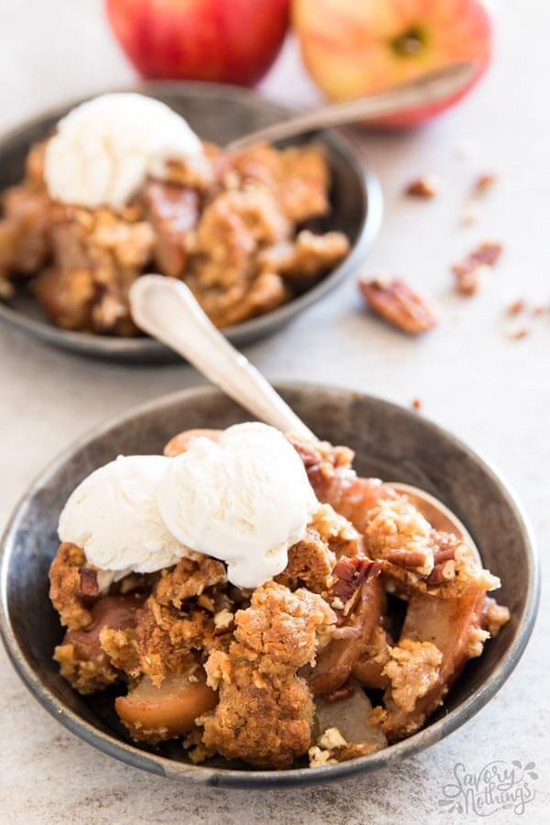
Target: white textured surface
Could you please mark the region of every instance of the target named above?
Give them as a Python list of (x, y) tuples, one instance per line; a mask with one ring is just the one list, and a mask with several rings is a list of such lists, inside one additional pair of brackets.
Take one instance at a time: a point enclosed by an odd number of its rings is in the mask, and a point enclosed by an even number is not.
[[(416, 395), (424, 400), (426, 414), (473, 443), (511, 477), (532, 518), (544, 557), (550, 537), (549, 493), (550, 314), (536, 320), (528, 337), (517, 342), (506, 338), (503, 308), (517, 294), (549, 303), (548, 220), (550, 109), (545, 88), (550, 70), (547, 38), (550, 14), (546, 0), (502, 5), (499, 57), (485, 85), (464, 105), (427, 129), (410, 135), (362, 137), (362, 154), (382, 178), (387, 208), (384, 230), (364, 269), (394, 271), (422, 282), (441, 299), (445, 316), (440, 328), (424, 340), (410, 341), (364, 314), (352, 282), (278, 336), (249, 349), (247, 354), (269, 377), (307, 379), (347, 385), (409, 404)], [(4, 823), (88, 825), (222, 822), (226, 825), (276, 822), (333, 824), (477, 822), (477, 816), (445, 815), (437, 805), (442, 786), (451, 780), (453, 763), (461, 761), (473, 772), (493, 758), (537, 762), (536, 798), (519, 819), (509, 810), (492, 816), (492, 823), (547, 823), (550, 793), (548, 610), (545, 599), (534, 638), (516, 673), (489, 707), (466, 727), (436, 747), (399, 767), (337, 787), (285, 792), (214, 792), (182, 786), (134, 771), (81, 743), (49, 717), (25, 690), (0, 653), (0, 820)], [(2, 329), (0, 333), (0, 521), (5, 519), (30, 480), (68, 442), (105, 417), (166, 392), (200, 382), (195, 372), (184, 366), (131, 369), (72, 358)], [(100, 0), (0, 0), (0, 128), (59, 100), (129, 82), (133, 76), (112, 42), (100, 16)], [(452, 296), (449, 263), (483, 238), (503, 239), (507, 252), (489, 287), (469, 303)], [(476, 173), (494, 169), (502, 174), (497, 191), (487, 199), (480, 224), (470, 228), (457, 227), (457, 217)], [(268, 91), (284, 98), (291, 87), (297, 102), (313, 99), (307, 81), (296, 74), (290, 52), (267, 83)], [(444, 179), (441, 198), (426, 204), (402, 200), (399, 190), (409, 178), (434, 170)], [(478, 143), (478, 156), (460, 161), (454, 153), (455, 143), (465, 137)]]

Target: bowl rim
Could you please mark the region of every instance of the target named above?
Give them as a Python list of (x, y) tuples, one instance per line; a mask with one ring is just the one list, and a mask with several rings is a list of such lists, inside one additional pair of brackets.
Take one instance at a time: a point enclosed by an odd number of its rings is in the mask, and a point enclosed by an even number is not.
[[(25, 515), (31, 499), (65, 464), (74, 454), (129, 419), (160, 410), (175, 403), (191, 403), (197, 399), (224, 396), (217, 388), (200, 386), (169, 393), (110, 417), (75, 440), (52, 460), (27, 489), (12, 512), (0, 541), (0, 635), (13, 666), (29, 691), (50, 714), (73, 733), (96, 748), (123, 762), (158, 775), (186, 780), (198, 785), (227, 788), (271, 788), (312, 785), (347, 778), (395, 764), (435, 744), (467, 722), (488, 703), (509, 677), (521, 658), (531, 635), (536, 620), (540, 597), (540, 569), (535, 537), (528, 517), (511, 486), (487, 459), (463, 440), (428, 418), (422, 419), (428, 427), (466, 453), (493, 480), (517, 519), (526, 555), (526, 562), (529, 572), (526, 605), (518, 621), (516, 633), (502, 660), (486, 682), (476, 691), (446, 715), (410, 737), (375, 753), (342, 763), (312, 769), (308, 767), (284, 770), (238, 770), (180, 763), (155, 753), (147, 752), (98, 729), (70, 709), (41, 682), (24, 656), (12, 629), (8, 606), (7, 572), (20, 521)], [(352, 397), (371, 401), (387, 410), (414, 415), (405, 407), (375, 396), (336, 385), (311, 382), (286, 381), (273, 384), (279, 392), (292, 391), (347, 393)]]
[[(363, 162), (352, 142), (334, 129), (318, 130), (324, 141), (343, 157), (356, 178), (360, 188), (363, 217), (357, 237), (345, 259), (314, 286), (280, 307), (264, 315), (224, 328), (223, 333), (232, 342), (238, 344), (244, 339), (260, 336), (283, 325), (334, 289), (356, 268), (378, 235), (383, 218), (383, 193), (378, 177)], [(0, 301), (0, 319), (12, 327), (55, 346), (83, 355), (104, 358), (163, 358), (174, 360), (174, 355), (169, 348), (154, 339), (117, 336), (104, 336), (61, 329), (45, 320), (30, 317), (11, 307), (8, 303)], [(297, 110), (267, 98), (255, 91), (230, 84), (209, 83), (202, 81), (164, 81), (160, 80), (104, 89), (56, 104), (15, 124), (0, 134), (0, 154), (5, 145), (30, 129), (51, 118), (57, 118), (74, 107), (101, 94), (117, 92), (135, 92), (157, 96), (165, 94), (213, 98), (230, 94), (232, 99), (247, 104), (252, 101), (283, 116), (294, 114)]]

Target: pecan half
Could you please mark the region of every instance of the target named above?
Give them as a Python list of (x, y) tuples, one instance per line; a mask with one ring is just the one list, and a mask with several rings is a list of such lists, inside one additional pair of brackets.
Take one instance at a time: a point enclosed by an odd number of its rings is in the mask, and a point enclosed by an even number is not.
[(385, 554), (384, 560), (392, 564), (405, 569), (415, 570), (423, 568), (428, 564), (428, 553), (420, 550), (414, 551), (398, 548), (389, 550)]
[(438, 313), (432, 301), (409, 286), (404, 280), (397, 278), (387, 280), (379, 277), (371, 279), (361, 278), (359, 282), (359, 288), (367, 304), (380, 316), (390, 323), (408, 334), (415, 335), (423, 333), (435, 327), (438, 322)]

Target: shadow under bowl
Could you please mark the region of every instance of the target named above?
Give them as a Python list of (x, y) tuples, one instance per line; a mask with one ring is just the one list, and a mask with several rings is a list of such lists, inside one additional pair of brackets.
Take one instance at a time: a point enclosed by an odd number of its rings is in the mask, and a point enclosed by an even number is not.
[(103, 425), (59, 457), (35, 482), (15, 511), (2, 541), (0, 627), (6, 648), (19, 675), (35, 697), (59, 722), (95, 747), (131, 765), (154, 773), (209, 786), (254, 788), (312, 784), (339, 779), (391, 765), (434, 744), (465, 723), (491, 699), (511, 673), (523, 653), (535, 621), (539, 595), (539, 576), (537, 558), (530, 529), (521, 509), (504, 480), (471, 449), (440, 427), (405, 409), (373, 397), (347, 390), (307, 384), (284, 384), (277, 387), (295, 411), (319, 437), (351, 446), (356, 452), (356, 467), (360, 473), (415, 485), (435, 495), (456, 513), (474, 538), (486, 566), (503, 580), (498, 600), (511, 609), (511, 620), (479, 659), (470, 662), (439, 713), (418, 733), (377, 753), (337, 765), (280, 771), (256, 770), (239, 762), (229, 763), (220, 758), (198, 766), (190, 764), (181, 745), (174, 741), (155, 748), (133, 744), (118, 720), (113, 707), (114, 689), (86, 697), (79, 696), (60, 675), (51, 653), (64, 635), (48, 597), (48, 569), (58, 545), (57, 524), (60, 512), (71, 491), (90, 472), (120, 454), (159, 454), (168, 440), (180, 430), (205, 427), (222, 428), (249, 419), (249, 414), (214, 388), (196, 388), (160, 398)]
[[(332, 214), (314, 223), (317, 231), (342, 231), (348, 238), (352, 247), (347, 257), (317, 283), (284, 305), (267, 314), (224, 329), (224, 334), (236, 346), (244, 346), (269, 335), (283, 327), (299, 313), (325, 296), (357, 268), (379, 230), (382, 216), (382, 195), (378, 180), (372, 172), (365, 170), (351, 145), (333, 131), (323, 131), (282, 142), (281, 146), (303, 144), (313, 139), (322, 143), (326, 149), (332, 176), (331, 198)], [(245, 89), (218, 84), (168, 81), (144, 84), (121, 90), (139, 92), (161, 100), (185, 117), (201, 138), (224, 146), (234, 139), (288, 117), (292, 111)], [(52, 325), (45, 316), (38, 302), (26, 292), (21, 291), (8, 303), (0, 302), (0, 320), (48, 344), (82, 355), (120, 362), (143, 363), (160, 363), (180, 360), (178, 355), (157, 341), (144, 337), (129, 338), (104, 336), (63, 330)], [(26, 156), (31, 146), (51, 133), (59, 119), (83, 100), (77, 100), (33, 118), (0, 138), (0, 192), (22, 181)]]

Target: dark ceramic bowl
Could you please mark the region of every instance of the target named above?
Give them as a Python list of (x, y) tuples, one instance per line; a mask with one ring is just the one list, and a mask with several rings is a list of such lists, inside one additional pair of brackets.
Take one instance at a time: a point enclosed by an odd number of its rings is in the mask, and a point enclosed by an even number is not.
[[(224, 333), (235, 346), (245, 345), (273, 333), (291, 320), (300, 312), (326, 295), (358, 266), (379, 230), (382, 214), (382, 195), (377, 179), (371, 172), (365, 171), (350, 144), (332, 131), (324, 131), (315, 135), (326, 147), (332, 175), (332, 215), (315, 223), (319, 231), (337, 230), (346, 233), (352, 249), (342, 263), (311, 288), (281, 307), (265, 315), (225, 329)], [(252, 92), (240, 88), (203, 83), (164, 82), (144, 85), (124, 91), (137, 91), (162, 100), (185, 117), (196, 132), (203, 138), (223, 145), (238, 137), (283, 119), (291, 114), (290, 110), (269, 101)], [(0, 303), (0, 320), (47, 343), (83, 355), (118, 361), (141, 363), (179, 361), (179, 356), (158, 342), (148, 338), (110, 337), (62, 330), (50, 324), (37, 301), (27, 294), (21, 293), (8, 303)], [(79, 100), (40, 115), (12, 131), (0, 140), (0, 191), (19, 182), (23, 176), (25, 158), (30, 147), (50, 133), (59, 119), (77, 104)], [(311, 139), (311, 135), (284, 142), (280, 145), (301, 144)]]
[(0, 628), (14, 667), (35, 697), (56, 719), (87, 742), (122, 761), (154, 773), (210, 786), (255, 788), (318, 783), (376, 770), (431, 746), (465, 723), (493, 697), (518, 663), (534, 626), (539, 594), (539, 574), (533, 540), (521, 508), (505, 483), (477, 454), (447, 432), (414, 413), (375, 398), (345, 390), (313, 385), (283, 385), (278, 388), (293, 408), (320, 437), (349, 445), (357, 451), (357, 469), (362, 473), (417, 485), (441, 499), (461, 518), (475, 540), (486, 565), (503, 580), (499, 600), (510, 608), (512, 619), (478, 660), (470, 662), (442, 709), (421, 732), (382, 751), (343, 764), (279, 771), (255, 770), (241, 763), (216, 759), (197, 767), (188, 763), (182, 745), (167, 743), (156, 749), (131, 743), (114, 712), (114, 689), (88, 697), (79, 696), (60, 675), (51, 654), (63, 635), (59, 620), (48, 599), (48, 568), (57, 547), (56, 527), (60, 511), (71, 491), (92, 470), (121, 454), (159, 453), (170, 436), (183, 429), (205, 427), (225, 428), (250, 416), (220, 392), (208, 388), (192, 389), (154, 401), (108, 423), (64, 453), (39, 477), (17, 508), (2, 540)]

